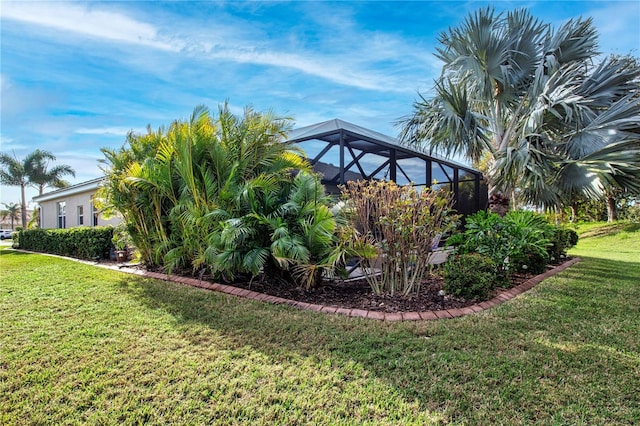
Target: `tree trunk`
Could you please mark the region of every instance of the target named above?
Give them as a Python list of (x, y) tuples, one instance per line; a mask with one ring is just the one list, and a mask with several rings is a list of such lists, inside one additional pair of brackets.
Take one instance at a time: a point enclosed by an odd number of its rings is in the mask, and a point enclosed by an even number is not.
[(41, 228), (41, 217), (40, 212), (41, 208), (39, 207), (33, 210), (32, 221), (33, 219), (33, 215), (35, 215), (36, 221), (36, 226), (37, 228)]
[(22, 225), (22, 229), (25, 230), (27, 229), (27, 212), (26, 201), (25, 186), (23, 183), (21, 186), (21, 199), (22, 203), (21, 212)]
[[(493, 169), (495, 164), (495, 159), (491, 159), (489, 162), (488, 167), (490, 171), (488, 174), (484, 174), (488, 182), (488, 191), (489, 195), (488, 202), (488, 210), (493, 213), (503, 216), (509, 211), (510, 203), (509, 197), (503, 192), (503, 188), (499, 188), (493, 181), (494, 180), (490, 177), (494, 175)], [(504, 191), (508, 193), (508, 188)], [(498, 142), (495, 143), (499, 146)]]
[(607, 214), (608, 220), (606, 220), (610, 223), (613, 222), (617, 220), (617, 215), (616, 200), (615, 198), (611, 196), (607, 196)]
[(576, 203), (572, 203), (570, 206), (571, 212), (571, 217), (570, 221), (573, 223), (577, 221), (577, 205)]

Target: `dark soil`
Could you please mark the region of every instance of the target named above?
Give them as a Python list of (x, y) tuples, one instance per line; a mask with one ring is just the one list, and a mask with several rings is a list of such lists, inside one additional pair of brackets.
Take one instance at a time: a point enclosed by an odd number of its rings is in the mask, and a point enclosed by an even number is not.
[[(434, 275), (423, 283), (418, 294), (409, 296), (396, 295), (392, 296), (387, 294), (377, 295), (372, 292), (371, 288), (365, 279), (354, 281), (344, 282), (340, 281), (328, 282), (318, 288), (308, 291), (304, 289), (287, 287), (257, 276), (252, 282), (241, 281), (230, 284), (234, 286), (287, 299), (319, 305), (351, 309), (359, 309), (389, 313), (404, 312), (419, 312), (466, 307), (478, 302), (477, 300), (466, 300), (449, 296), (441, 297), (438, 293), (443, 287), (443, 280), (439, 277)], [(520, 274), (513, 277), (511, 284), (515, 286), (534, 276), (533, 274)], [(506, 289), (495, 289), (495, 294)]]
[[(444, 288), (442, 278), (433, 274), (429, 279), (422, 283), (420, 290), (417, 294), (408, 296), (383, 294), (379, 295), (374, 294), (366, 280), (362, 279), (354, 281), (327, 281), (320, 287), (310, 290), (289, 286), (265, 276), (239, 278), (232, 283), (224, 282), (224, 284), (283, 298), (318, 305), (350, 309), (359, 309), (389, 313), (404, 312), (422, 312), (436, 310), (461, 308), (469, 306), (479, 302), (479, 300), (467, 300), (447, 295), (444, 298), (437, 293)], [(536, 275), (531, 273), (520, 273), (512, 275), (509, 288), (519, 285)], [(489, 300), (507, 288), (496, 288), (488, 298)], [(550, 269), (570, 259), (566, 258), (560, 262), (547, 266)], [(213, 278), (205, 275), (199, 278), (215, 282)]]

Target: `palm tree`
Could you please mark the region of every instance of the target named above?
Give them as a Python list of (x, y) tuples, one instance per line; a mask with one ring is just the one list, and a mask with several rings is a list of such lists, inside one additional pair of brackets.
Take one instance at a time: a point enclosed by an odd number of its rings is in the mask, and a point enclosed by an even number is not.
[(22, 227), (26, 229), (27, 225), (27, 210), (25, 190), (26, 186), (32, 185), (39, 189), (41, 195), (45, 186), (50, 185), (56, 187), (63, 187), (69, 185), (60, 178), (67, 173), (75, 176), (75, 172), (68, 166), (64, 165), (55, 167), (47, 171), (48, 160), (55, 160), (55, 156), (47, 151), (37, 149), (33, 152), (29, 154), (21, 162), (15, 155), (0, 154), (0, 183), (12, 186), (20, 186), (21, 190), (21, 199)]
[(57, 188), (63, 188), (69, 186), (68, 182), (63, 180), (63, 176), (68, 175), (75, 177), (75, 173), (74, 169), (67, 165), (57, 165), (48, 170), (48, 165), (49, 161), (55, 161), (56, 157), (48, 151), (38, 150), (31, 154), (33, 160), (29, 164), (28, 175), (30, 184), (38, 190), (41, 196), (44, 192), (45, 187), (50, 186)]
[(99, 194), (106, 206), (118, 211), (128, 224), (131, 235), (145, 262), (154, 265), (166, 264), (170, 268), (189, 268), (203, 272), (214, 255), (211, 241), (218, 234), (224, 213), (233, 216), (241, 210), (237, 195), (245, 184), (255, 179), (273, 178), (280, 179), (295, 169), (304, 169), (309, 167), (293, 147), (282, 144), (285, 134), (290, 128), (289, 120), (276, 117), (271, 113), (258, 113), (248, 108), (242, 116), (234, 116), (226, 104), (219, 108), (217, 116), (213, 116), (206, 107), (196, 107), (189, 121), (175, 121), (167, 129), (161, 128), (156, 131), (149, 128), (147, 134), (141, 135), (130, 134), (127, 141), (128, 145), (116, 150), (103, 149), (106, 178)]
[(272, 278), (277, 276), (284, 285), (296, 284), (308, 289), (319, 286), (325, 276), (336, 275), (343, 271), (348, 258), (360, 256), (364, 253), (351, 238), (354, 229), (346, 218), (347, 208), (329, 207), (334, 201), (332, 197), (326, 195), (319, 176), (307, 171), (301, 171), (294, 176), (290, 175), (281, 180), (267, 178), (253, 179), (245, 184), (236, 196), (243, 207), (241, 213), (224, 221), (216, 242), (218, 253), (211, 261), (215, 271), (232, 279), (237, 272), (249, 273), (255, 277), (261, 271)]
[(3, 203), (6, 209), (4, 209), (0, 212), (3, 222), (8, 216), (11, 221), (11, 230), (14, 231), (14, 222), (20, 218), (20, 213), (21, 209), (20, 204), (16, 203)]
[(404, 142), (421, 146), (428, 144), (428, 150), (466, 157), (475, 163), (487, 161), (491, 198), (498, 202), (518, 188), (526, 201), (549, 208), (560, 206), (576, 194), (599, 198), (608, 186), (639, 190), (640, 150), (637, 143), (640, 130), (640, 104), (637, 97), (640, 67), (610, 58), (594, 66), (597, 50), (597, 33), (590, 19), (573, 19), (556, 30), (534, 18), (525, 9), (497, 15), (492, 8), (485, 8), (469, 16), (461, 26), (441, 34), (436, 56), (444, 62), (442, 73), (435, 83), (435, 98), (416, 101), (412, 115), (404, 119), (401, 137)]
[(27, 221), (27, 211), (25, 189), (28, 183), (27, 163), (28, 157), (21, 163), (15, 156), (12, 156), (2, 153), (0, 156), (0, 182), (3, 184), (13, 186), (20, 186), (21, 190), (21, 205), (22, 227), (26, 229)]

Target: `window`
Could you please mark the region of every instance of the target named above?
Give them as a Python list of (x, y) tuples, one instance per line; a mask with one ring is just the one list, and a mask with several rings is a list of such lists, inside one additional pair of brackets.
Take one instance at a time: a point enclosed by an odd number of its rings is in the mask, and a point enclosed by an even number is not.
[(84, 218), (83, 211), (83, 207), (84, 206), (80, 205), (78, 206), (77, 207), (77, 223), (79, 226), (84, 225)]
[(99, 213), (95, 205), (93, 203), (91, 204), (92, 210), (92, 226), (98, 226), (98, 219)]
[(66, 202), (58, 202), (57, 205), (58, 228), (66, 228)]

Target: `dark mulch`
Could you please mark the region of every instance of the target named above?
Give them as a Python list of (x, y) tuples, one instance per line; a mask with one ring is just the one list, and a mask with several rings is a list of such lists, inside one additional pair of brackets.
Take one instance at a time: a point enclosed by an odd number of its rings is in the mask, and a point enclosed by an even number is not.
[[(280, 285), (263, 277), (258, 277), (251, 281), (240, 281), (229, 284), (234, 286), (287, 299), (313, 304), (350, 309), (360, 309), (390, 313), (403, 312), (420, 312), (445, 309), (463, 308), (478, 302), (477, 300), (466, 300), (449, 296), (441, 297), (438, 293), (443, 287), (443, 279), (434, 275), (423, 283), (418, 294), (409, 296), (396, 295), (392, 296), (387, 294), (377, 295), (373, 293), (367, 281), (363, 279), (355, 281), (345, 282), (338, 281), (326, 283), (320, 287), (309, 291), (301, 288), (293, 288)], [(515, 286), (534, 276), (533, 274), (519, 274), (513, 277), (511, 284)], [(495, 289), (496, 294), (505, 289)]]
[[(404, 312), (422, 312), (436, 310), (461, 308), (469, 306), (479, 302), (478, 300), (467, 300), (450, 296), (441, 297), (438, 293), (443, 287), (443, 279), (437, 275), (433, 275), (424, 282), (417, 294), (408, 296), (397, 295), (391, 296), (387, 294), (375, 295), (365, 279), (347, 282), (339, 281), (328, 281), (318, 288), (310, 290), (288, 286), (265, 276), (239, 278), (233, 282), (225, 284), (266, 294), (291, 300), (326, 306), (350, 309), (359, 309), (389, 313)], [(536, 275), (531, 273), (518, 273), (511, 277), (510, 287), (518, 286)], [(506, 289), (505, 288), (497, 288), (488, 298), (488, 300)], [(205, 276), (202, 279), (214, 282), (213, 277)], [(554, 268), (557, 264), (547, 265), (549, 269)], [(562, 259), (563, 263), (569, 259)]]

